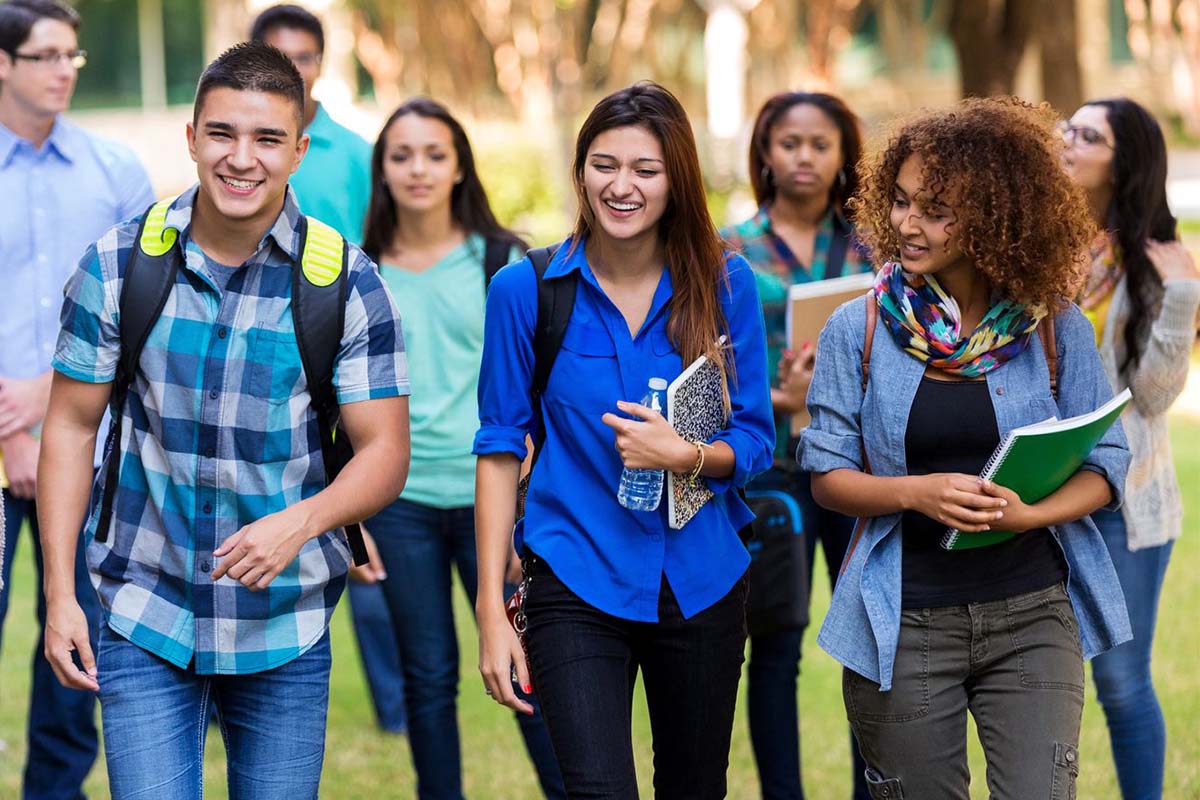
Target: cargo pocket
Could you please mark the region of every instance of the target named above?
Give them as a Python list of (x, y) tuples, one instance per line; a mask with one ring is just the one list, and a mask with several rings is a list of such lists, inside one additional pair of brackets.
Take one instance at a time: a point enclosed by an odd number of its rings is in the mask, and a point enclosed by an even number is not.
[(1077, 748), (1073, 745), (1064, 743), (1055, 743), (1055, 759), (1050, 800), (1077, 800), (1076, 786), (1079, 769), (1079, 757)]
[(865, 774), (868, 791), (872, 800), (903, 800), (904, 796), (901, 781), (897, 778), (885, 778), (876, 770), (868, 768)]

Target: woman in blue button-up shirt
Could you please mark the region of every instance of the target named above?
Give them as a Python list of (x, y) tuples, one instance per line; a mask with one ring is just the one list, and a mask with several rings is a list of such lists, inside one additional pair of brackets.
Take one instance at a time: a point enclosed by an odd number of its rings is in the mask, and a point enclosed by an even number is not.
[[(579, 273), (573, 311), (542, 400), (545, 441), (531, 479), (524, 518), (515, 531), (529, 578), (525, 599), (531, 676), (500, 599), (521, 461), (535, 416), (530, 400), (538, 283), (529, 259), (507, 267), (492, 282), (487, 308), (476, 453), (481, 667), (488, 693), (507, 706), (528, 710), (513, 692), (510, 669), (524, 689), (534, 681), (569, 794), (625, 798), (636, 793), (630, 730), (630, 693), (641, 669), (655, 736), (656, 788), (660, 797), (722, 797), (737, 687), (743, 655), (746, 552), (737, 533), (752, 517), (735, 490), (770, 465), (774, 436), (766, 364), (765, 332), (753, 275), (744, 259), (726, 254), (707, 211), (694, 138), (679, 101), (655, 84), (636, 84), (605, 99), (591, 112), (578, 137), (573, 176), (581, 207), (575, 232), (557, 248), (545, 278)], [(728, 378), (727, 426), (708, 443), (687, 442), (659, 414), (636, 404), (652, 376), (672, 380), (700, 354), (716, 359)], [(652, 513), (623, 508), (615, 497), (623, 466), (689, 472), (697, 468), (715, 495), (680, 531), (668, 527), (666, 502)]]
[[(1089, 412), (1112, 397), (1089, 327), (1079, 310), (1066, 302), (1083, 278), (1083, 254), (1093, 232), (1085, 200), (1063, 173), (1049, 114), (1011, 100), (976, 100), (908, 122), (863, 169), (864, 189), (856, 209), (857, 226), (881, 265), (873, 294), (839, 308), (823, 331), (808, 401), (813, 423), (801, 434), (800, 464), (813, 472), (813, 495), (823, 505), (864, 519), (852, 541), (818, 643), (844, 665), (843, 696), (877, 796), (967, 799), (966, 713), (974, 715), (988, 763), (988, 789), (995, 798), (1073, 797), (1083, 693), (1083, 660), (1130, 638), (1125, 607), (1108, 552), (1088, 513), (1120, 502), (1129, 456), (1119, 424), (1111, 428), (1077, 473), (1046, 499), (1027, 506), (1011, 491), (976, 478), (1000, 438), (1017, 426)], [(969, 533), (993, 528), (1021, 532), (1006, 543), (948, 552), (937, 544), (949, 526)], [(862, 382), (868, 302), (877, 308), (865, 395)], [(1054, 325), (1055, 351), (1039, 342), (1039, 326)], [(1056, 355), (1057, 399), (1053, 396), (1046, 352)]]

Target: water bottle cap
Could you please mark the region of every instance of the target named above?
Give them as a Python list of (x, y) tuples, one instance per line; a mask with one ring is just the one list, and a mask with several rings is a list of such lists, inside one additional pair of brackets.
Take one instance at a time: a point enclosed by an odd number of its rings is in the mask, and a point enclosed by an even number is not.
[(659, 377), (649, 379), (648, 386), (651, 390), (662, 391), (668, 389), (668, 384), (666, 380)]

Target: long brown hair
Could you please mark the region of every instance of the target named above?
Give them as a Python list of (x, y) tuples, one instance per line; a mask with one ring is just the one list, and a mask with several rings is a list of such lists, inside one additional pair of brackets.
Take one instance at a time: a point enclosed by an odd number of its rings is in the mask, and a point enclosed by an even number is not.
[(670, 196), (658, 228), (673, 289), (666, 334), (686, 365), (702, 354), (714, 359), (728, 376), (734, 373), (730, 347), (720, 348), (717, 340), (729, 330), (719, 299), (718, 287), (728, 286), (724, 244), (708, 212), (705, 192), (694, 134), (682, 105), (667, 89), (654, 82), (640, 82), (616, 92), (601, 100), (588, 116), (578, 134), (573, 167), (579, 214), (573, 235), (574, 242), (582, 242), (595, 229), (595, 219), (583, 185), (587, 153), (595, 138), (606, 131), (623, 127), (640, 127), (652, 133), (661, 143)]
[(526, 245), (516, 234), (502, 226), (495, 217), (478, 174), (472, 149), (464, 127), (443, 105), (427, 97), (415, 97), (400, 105), (391, 115), (383, 127), (374, 146), (371, 161), (371, 193), (364, 231), (363, 251), (376, 262), (392, 244), (398, 226), (396, 204), (384, 180), (383, 165), (388, 131), (397, 120), (409, 114), (442, 122), (450, 130), (462, 180), (453, 187), (450, 203), (452, 218), (466, 232), (504, 241), (523, 250)]
[(775, 199), (776, 185), (766, 168), (765, 157), (769, 149), (772, 129), (788, 111), (799, 105), (810, 105), (820, 110), (832, 121), (839, 131), (842, 162), (839, 178), (831, 188), (829, 202), (840, 213), (858, 190), (857, 166), (863, 149), (861, 122), (855, 113), (839, 97), (819, 92), (785, 92), (773, 96), (766, 101), (758, 113), (754, 126), (749, 155), (749, 174), (756, 203), (761, 206)]

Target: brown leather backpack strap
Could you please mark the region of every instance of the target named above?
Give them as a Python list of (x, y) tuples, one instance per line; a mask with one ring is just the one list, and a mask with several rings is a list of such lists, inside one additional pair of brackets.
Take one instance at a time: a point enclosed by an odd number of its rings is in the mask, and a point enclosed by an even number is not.
[(866, 307), (866, 319), (861, 368), (861, 385), (865, 394), (869, 376), (870, 360), (877, 320), (878, 306), (872, 289), (865, 295)]
[(1039, 322), (1038, 329), (1039, 336), (1042, 344), (1049, 373), (1049, 380), (1052, 397), (1057, 401), (1058, 397), (1058, 359), (1055, 330), (1055, 320), (1052, 313)]

